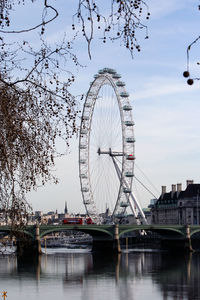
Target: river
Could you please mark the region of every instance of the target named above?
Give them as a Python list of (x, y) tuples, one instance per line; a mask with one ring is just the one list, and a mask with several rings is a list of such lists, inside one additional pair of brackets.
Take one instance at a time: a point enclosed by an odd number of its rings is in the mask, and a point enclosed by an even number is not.
[(126, 300), (139, 300), (182, 299), (200, 299), (200, 253), (196, 253), (185, 255), (173, 255), (169, 253), (157, 251), (136, 249), (125, 251), (121, 254), (115, 257), (90, 253), (88, 249), (78, 249), (70, 250), (64, 248), (60, 249), (47, 249), (47, 253), (43, 255), (36, 261), (17, 259), (15, 255), (0, 255), (0, 293), (7, 291), (7, 300), (15, 299), (20, 300), (40, 300), (44, 299), (53, 300)]

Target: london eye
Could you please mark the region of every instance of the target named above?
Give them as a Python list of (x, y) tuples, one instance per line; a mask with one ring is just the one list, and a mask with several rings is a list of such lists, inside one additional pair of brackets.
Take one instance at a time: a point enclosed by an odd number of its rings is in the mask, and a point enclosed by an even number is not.
[(83, 202), (85, 206), (87, 214), (94, 219), (98, 219), (101, 212), (105, 211), (106, 208), (110, 210), (112, 222), (115, 222), (125, 217), (129, 211), (134, 215), (136, 224), (140, 221), (147, 223), (142, 210), (132, 190), (132, 186), (134, 175), (135, 147), (134, 124), (132, 114), (132, 107), (129, 101), (129, 95), (126, 90), (125, 84), (121, 79), (121, 75), (111, 68), (104, 68), (94, 75), (94, 79), (91, 83), (84, 103), (81, 121), (79, 141), (79, 173)]

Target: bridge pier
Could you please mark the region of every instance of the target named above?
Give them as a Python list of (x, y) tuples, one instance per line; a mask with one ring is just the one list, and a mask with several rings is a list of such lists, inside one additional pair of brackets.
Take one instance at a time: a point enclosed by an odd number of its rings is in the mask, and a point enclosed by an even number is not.
[(17, 245), (17, 249), (16, 251), (18, 256), (31, 257), (40, 255), (42, 253), (41, 248), (41, 247), (40, 243), (36, 240), (31, 240), (31, 239), (29, 240), (22, 240), (24, 241), (17, 240), (16, 247)]
[(189, 225), (186, 225), (186, 234), (185, 247), (185, 251), (187, 252), (191, 252), (193, 251), (191, 241), (191, 230)]
[(117, 223), (113, 228), (114, 230), (114, 238), (106, 238), (104, 234), (104, 236), (98, 236), (100, 235), (94, 236), (93, 235), (93, 239), (92, 252), (103, 252), (117, 254), (117, 253), (121, 253), (121, 250), (119, 236), (119, 227)]
[(181, 253), (187, 253), (192, 252), (194, 251), (192, 247), (191, 238), (191, 230), (189, 225), (186, 225), (184, 229), (185, 233), (185, 236), (179, 237), (173, 237), (163, 238), (161, 242), (162, 249), (163, 248), (172, 251), (178, 252)]
[(36, 224), (35, 231), (35, 237), (34, 239), (30, 238), (28, 238), (23, 235), (17, 237), (17, 244), (16, 242), (17, 249), (16, 251), (18, 256), (31, 257), (40, 255), (42, 253), (41, 246), (39, 230), (39, 226), (37, 225)]

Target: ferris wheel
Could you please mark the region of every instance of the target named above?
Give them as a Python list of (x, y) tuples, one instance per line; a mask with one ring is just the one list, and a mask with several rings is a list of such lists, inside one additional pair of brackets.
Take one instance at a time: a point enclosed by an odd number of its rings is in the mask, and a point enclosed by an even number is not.
[(83, 202), (85, 206), (87, 214), (95, 220), (99, 220), (99, 215), (106, 209), (110, 211), (113, 221), (124, 218), (129, 209), (134, 216), (136, 224), (141, 220), (146, 224), (146, 219), (142, 210), (132, 190), (134, 171), (135, 149), (134, 126), (132, 115), (132, 108), (129, 101), (129, 95), (126, 91), (125, 87), (125, 83), (121, 80), (121, 76), (114, 69), (104, 68), (94, 75), (94, 80), (90, 85), (86, 98), (83, 109), (80, 129), (79, 144), (79, 173)]

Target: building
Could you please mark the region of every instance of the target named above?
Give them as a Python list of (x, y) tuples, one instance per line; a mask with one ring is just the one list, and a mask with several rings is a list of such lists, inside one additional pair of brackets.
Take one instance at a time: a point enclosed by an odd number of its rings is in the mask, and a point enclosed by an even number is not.
[(172, 184), (171, 191), (166, 193), (166, 186), (162, 186), (162, 192), (159, 198), (151, 208), (152, 217), (151, 224), (177, 224), (184, 225), (188, 224), (191, 225), (195, 225), (200, 224), (200, 184), (194, 184), (192, 180), (186, 180), (186, 189), (182, 191), (182, 184)]
[(67, 202), (65, 200), (65, 206), (64, 213), (67, 214), (68, 214)]

